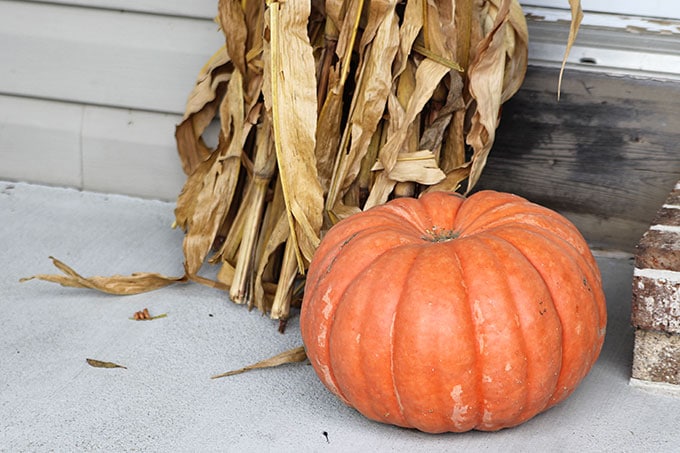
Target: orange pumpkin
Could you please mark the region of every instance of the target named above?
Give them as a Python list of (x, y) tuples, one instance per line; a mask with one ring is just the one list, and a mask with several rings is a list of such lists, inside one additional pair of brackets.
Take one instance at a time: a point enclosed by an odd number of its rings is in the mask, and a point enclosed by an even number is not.
[(561, 215), (514, 195), (484, 190), (467, 198), (454, 193), (436, 192), (423, 195), (419, 199), (401, 198), (350, 217), (332, 227), (321, 243), (309, 268), (301, 314), (301, 332), (308, 356), (318, 376), (332, 393), (370, 419), (429, 432), (495, 430), (518, 425), (569, 396), (595, 363), (603, 343), (606, 324), (606, 307), (598, 266), (579, 231)]

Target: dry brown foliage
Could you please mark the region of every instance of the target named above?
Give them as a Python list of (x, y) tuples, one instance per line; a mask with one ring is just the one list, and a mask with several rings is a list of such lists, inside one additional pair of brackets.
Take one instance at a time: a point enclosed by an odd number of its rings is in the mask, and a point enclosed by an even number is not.
[[(38, 278), (125, 295), (180, 281), (193, 280), (229, 291), (232, 300), (285, 320), (307, 267), (324, 232), (342, 218), (400, 196), (415, 196), (430, 190), (470, 191), (477, 183), (493, 145), (503, 103), (521, 87), (527, 66), (528, 34), (524, 14), (517, 0), (324, 0), (299, 1), (219, 0), (217, 20), (225, 35), (225, 43), (201, 69), (176, 132), (178, 150), (187, 181), (176, 203), (176, 225), (184, 230), (185, 276), (177, 278), (148, 274), (85, 279), (55, 259), (64, 276), (38, 276)], [(566, 52), (574, 41), (582, 13), (578, 0), (570, 0), (573, 20)], [(209, 148), (203, 135), (212, 122), (219, 122), (218, 146)], [(214, 282), (198, 274), (206, 261), (221, 267)]]

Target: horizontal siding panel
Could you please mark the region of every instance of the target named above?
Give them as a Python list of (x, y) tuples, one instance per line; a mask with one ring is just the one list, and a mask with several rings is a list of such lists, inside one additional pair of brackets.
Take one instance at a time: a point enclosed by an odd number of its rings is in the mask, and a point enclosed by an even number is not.
[[(85, 6), (162, 14), (179, 15), (188, 17), (211, 18), (216, 15), (218, 0), (113, 0), (26, 0), (47, 3), (79, 5)], [(644, 16), (660, 18), (667, 18), (680, 19), (680, 9), (675, 2), (667, 0), (648, 0), (644, 2), (636, 0), (620, 0), (616, 2), (609, 0), (588, 0), (581, 3), (586, 13), (593, 12), (615, 15)], [(524, 8), (539, 7), (569, 10), (568, 0), (525, 0), (520, 2)]]
[(218, 0), (193, 0), (189, 1), (185, 0), (26, 0), (32, 2), (71, 5), (76, 5), (125, 11), (132, 11), (156, 14), (172, 15), (211, 19), (217, 14), (217, 6)]
[[(677, 2), (665, 0), (648, 0), (644, 1), (634, 0), (621, 0), (614, 2), (611, 0), (587, 0), (582, 2), (583, 9), (586, 13), (591, 12), (596, 12), (612, 14), (655, 17), (680, 19), (680, 9)], [(525, 0), (520, 3), (524, 6), (533, 6), (565, 9), (569, 9), (569, 4), (567, 0)]]
[[(637, 34), (622, 32), (613, 32), (605, 28), (581, 27), (577, 40), (574, 44), (567, 59), (568, 68), (611, 74), (627, 75), (666, 80), (680, 80), (680, 34), (653, 33)], [(529, 63), (535, 66), (548, 67), (560, 67), (565, 44), (568, 37), (568, 27), (556, 22), (539, 21), (530, 24)], [(565, 77), (569, 78), (569, 70)]]
[(81, 187), (81, 177), (80, 134), (84, 107), (70, 104), (0, 95), (0, 179), (16, 180), (62, 186)]
[(86, 106), (61, 102), (0, 95), (0, 180), (21, 181), (127, 195), (171, 201), (175, 200), (185, 181), (174, 138), (174, 127), (181, 119), (180, 115), (94, 106)]
[(166, 200), (175, 200), (180, 191), (185, 180), (174, 139), (174, 127), (182, 119), (177, 115), (166, 114), (99, 107), (87, 107), (84, 118), (82, 143), (83, 167), (83, 188), (92, 191), (121, 194)]
[(191, 19), (27, 2), (0, 1), (0, 62), (0, 93), (154, 111), (181, 113), (198, 72), (213, 52), (223, 44), (223, 38), (216, 24), (209, 20)]

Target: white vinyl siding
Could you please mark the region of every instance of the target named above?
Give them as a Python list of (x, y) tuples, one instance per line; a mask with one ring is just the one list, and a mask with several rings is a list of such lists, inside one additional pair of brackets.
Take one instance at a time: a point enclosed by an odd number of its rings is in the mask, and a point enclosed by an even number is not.
[(0, 0), (0, 102), (0, 179), (19, 180), (169, 200), (175, 199), (185, 181), (174, 143), (174, 127), (181, 119), (186, 100), (199, 70), (214, 51), (223, 45), (224, 38), (210, 15), (217, 4), (216, 0), (194, 2), (148, 1), (60, 1), (44, 2)]
[(223, 38), (216, 24), (209, 20), (162, 16), (29, 2), (0, 1), (0, 59), (0, 81), (2, 93), (83, 103), (166, 112), (181, 113), (197, 72), (212, 53), (222, 45)]
[(217, 0), (26, 0), (38, 3), (47, 3), (69, 5), (123, 11), (132, 11), (152, 14), (157, 15), (171, 15), (185, 17), (191, 17), (208, 19), (212, 19), (217, 13)]

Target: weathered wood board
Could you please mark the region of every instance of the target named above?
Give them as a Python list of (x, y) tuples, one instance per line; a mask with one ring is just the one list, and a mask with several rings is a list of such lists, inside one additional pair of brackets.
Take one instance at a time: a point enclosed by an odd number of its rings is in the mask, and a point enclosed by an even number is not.
[(504, 105), (496, 141), (477, 189), (483, 188), (514, 192), (567, 214), (581, 229), (591, 242), (631, 251), (680, 175), (680, 83), (616, 77), (584, 72), (566, 71), (560, 101), (556, 99), (557, 69), (530, 67), (524, 84), (519, 93)]

